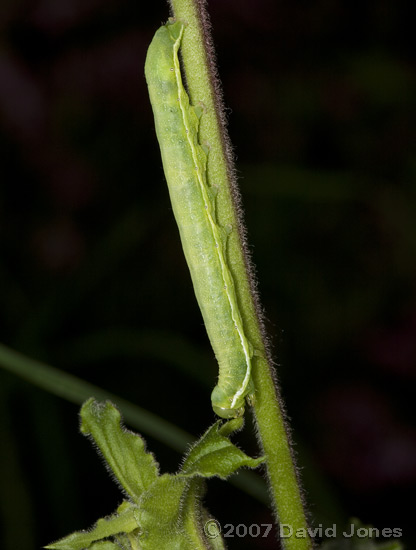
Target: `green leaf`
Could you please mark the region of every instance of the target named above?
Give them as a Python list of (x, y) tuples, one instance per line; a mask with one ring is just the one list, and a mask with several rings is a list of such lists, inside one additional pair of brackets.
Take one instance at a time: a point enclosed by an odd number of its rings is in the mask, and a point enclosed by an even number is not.
[(233, 419), (232, 419), (225, 422), (219, 427), (219, 433), (223, 436), (225, 437), (229, 437), (232, 433), (239, 431), (243, 428), (244, 424), (244, 417), (238, 417)]
[(146, 452), (144, 440), (138, 435), (128, 431), (122, 427), (120, 414), (116, 407), (108, 401), (104, 403), (97, 403), (92, 397), (83, 406), (80, 413), (82, 421), (81, 426), (81, 432), (86, 435), (91, 436), (105, 459), (111, 471), (129, 496), (137, 503), (143, 491), (147, 490), (158, 477), (158, 466), (151, 453)]
[[(183, 430), (171, 423), (144, 409), (101, 388), (60, 370), (30, 358), (7, 347), (0, 343), (0, 367), (5, 369), (39, 387), (76, 404), (81, 404), (92, 395), (103, 400), (107, 399), (117, 403), (130, 425), (162, 442), (181, 453), (194, 438)], [(266, 504), (268, 500), (267, 491), (264, 481), (259, 478), (253, 477), (250, 472), (244, 471), (237, 477), (233, 478), (230, 482), (261, 502)]]
[(203, 549), (220, 550), (224, 548), (222, 537), (208, 538), (203, 527), (210, 518), (200, 502), (205, 486), (202, 478), (216, 476), (226, 478), (242, 466), (255, 467), (265, 459), (252, 459), (231, 443), (225, 435), (241, 428), (242, 419), (234, 419), (222, 425), (220, 420), (210, 427), (190, 451), (179, 473), (175, 476), (166, 474), (160, 477), (142, 497), (139, 507), (138, 520), (140, 527), (139, 543), (142, 550), (158, 550), (162, 548), (189, 550)]
[(209, 477), (216, 476), (225, 479), (241, 467), (246, 467), (255, 468), (266, 459), (262, 457), (255, 459), (248, 456), (231, 442), (223, 433), (229, 433), (237, 428), (241, 427), (241, 423), (232, 420), (221, 426), (221, 420), (210, 427), (190, 451), (181, 469), (181, 473), (187, 475), (198, 475), (204, 477)]
[[(226, 548), (223, 537), (220, 535), (221, 529), (218, 522), (210, 515), (206, 509), (202, 507), (202, 511), (200, 523), (203, 529), (205, 534), (209, 540), (210, 550), (226, 550)], [(218, 526), (217, 531), (217, 536), (215, 536), (215, 526)], [(213, 530), (213, 522), (214, 524), (214, 533)]]
[(102, 541), (94, 543), (93, 543), (89, 548), (88, 550), (120, 550), (120, 547), (116, 544), (110, 541)]
[[(145, 451), (145, 444), (141, 437), (122, 428), (120, 414), (110, 402), (100, 404), (91, 398), (83, 406), (81, 412), (81, 432), (93, 438), (107, 462), (110, 469), (135, 502), (125, 501), (119, 506), (115, 515), (99, 520), (91, 531), (77, 532), (46, 547), (52, 550), (113, 550), (119, 546), (133, 550), (157, 550), (164, 548), (183, 550), (224, 550), (224, 544), (220, 535), (211, 539), (213, 533), (204, 529), (206, 522), (212, 520), (200, 503), (205, 490), (204, 478), (215, 476), (226, 478), (242, 466), (255, 467), (262, 462), (264, 458), (252, 459), (230, 442), (227, 436), (243, 426), (243, 419), (235, 419), (223, 424), (219, 421), (210, 427), (190, 451), (180, 472), (176, 475), (166, 474), (159, 476), (157, 465), (152, 455)], [(102, 540), (114, 536), (114, 541)]]
[(141, 531), (140, 538), (140, 546), (145, 550), (156, 550), (160, 548), (169, 548), (171, 550), (182, 550), (192, 549), (190, 540), (184, 529), (183, 523), (180, 519), (181, 511), (181, 502), (184, 493), (188, 488), (190, 482), (188, 479), (166, 474), (160, 477), (153, 485), (151, 489), (144, 494), (142, 498), (138, 519)]
[(210, 518), (199, 502), (204, 492), (205, 484), (202, 478), (216, 476), (226, 478), (242, 466), (255, 467), (265, 459), (252, 459), (231, 443), (225, 435), (241, 428), (242, 422), (239, 418), (223, 424), (219, 421), (210, 427), (190, 451), (179, 473), (175, 476), (167, 474), (161, 476), (142, 497), (139, 505), (138, 520), (140, 526), (139, 543), (142, 550), (158, 550), (162, 548), (189, 550), (207, 549), (212, 550), (222, 550), (224, 546), (222, 537), (208, 538), (203, 527)]
[[(102, 539), (121, 533), (130, 533), (138, 529), (137, 517), (137, 507), (125, 501), (118, 509), (117, 513), (106, 518), (100, 519), (91, 530), (76, 532), (45, 547), (46, 549), (61, 550), (80, 550), (87, 548), (97, 550), (109, 550), (114, 548), (114, 546), (102, 546), (91, 544)], [(108, 545), (111, 544), (108, 540), (102, 542)]]
[(158, 550), (162, 548), (169, 548), (169, 550), (188, 550), (211, 549), (210, 545), (205, 542), (203, 532), (198, 522), (201, 516), (199, 500), (204, 491), (204, 483), (199, 479), (192, 479), (178, 475), (177, 476), (166, 474), (161, 476), (148, 492), (142, 498), (138, 519), (140, 527), (139, 544), (142, 550)]
[(207, 529), (207, 522), (214, 520), (203, 507), (201, 504), (201, 499), (205, 491), (206, 484), (203, 480), (194, 478), (190, 484), (187, 492), (182, 502), (182, 507), (181, 511), (185, 530), (192, 542), (195, 549), (201, 547), (212, 550), (225, 550), (224, 540), (220, 534), (220, 529), (217, 530), (216, 536), (212, 539), (212, 532)]

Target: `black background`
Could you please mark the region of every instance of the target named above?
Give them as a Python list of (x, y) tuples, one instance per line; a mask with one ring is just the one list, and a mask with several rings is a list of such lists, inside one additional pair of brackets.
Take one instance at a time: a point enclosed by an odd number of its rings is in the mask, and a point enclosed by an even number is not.
[[(413, 405), (416, 355), (415, 216), (414, 212), (416, 161), (414, 146), (415, 72), (410, 53), (411, 19), (403, 1), (332, 2), (325, 0), (295, 2), (216, 0), (208, 2), (248, 230), (250, 248), (257, 271), (284, 399), (292, 422), (298, 459), (315, 523), (342, 527), (351, 515), (379, 527), (402, 527), (409, 549), (414, 541), (412, 507), (416, 476), (416, 436)], [(197, 436), (215, 419), (208, 400), (217, 372), (195, 301), (168, 199), (143, 73), (145, 52), (155, 30), (169, 17), (166, 3), (125, 0), (3, 0), (0, 12), (0, 142), (1, 160), (0, 211), (0, 324), (3, 343), (100, 386), (166, 418)], [(33, 550), (74, 530), (89, 527), (98, 517), (112, 512), (122, 498), (89, 443), (78, 432), (77, 408), (0, 370), (1, 489), (0, 528), (2, 549)], [(227, 484), (215, 480), (209, 483), (207, 505), (223, 524), (271, 523), (268, 509)], [(164, 473), (177, 471), (180, 456), (151, 437), (145, 436)], [(273, 548), (276, 540), (271, 535), (266, 539), (228, 539), (230, 548)], [(249, 422), (239, 441), (248, 453), (258, 453)]]

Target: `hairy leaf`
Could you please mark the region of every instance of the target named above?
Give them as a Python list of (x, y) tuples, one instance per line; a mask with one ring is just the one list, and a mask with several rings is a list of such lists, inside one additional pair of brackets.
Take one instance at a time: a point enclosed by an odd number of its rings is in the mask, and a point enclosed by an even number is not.
[(158, 473), (158, 466), (151, 453), (146, 452), (144, 440), (140, 436), (129, 431), (121, 426), (121, 417), (117, 408), (108, 401), (104, 403), (98, 403), (92, 397), (83, 406), (81, 410), (81, 433), (91, 436), (105, 459), (111, 472), (120, 483), (122, 487), (133, 500), (137, 503), (142, 493), (156, 480)]

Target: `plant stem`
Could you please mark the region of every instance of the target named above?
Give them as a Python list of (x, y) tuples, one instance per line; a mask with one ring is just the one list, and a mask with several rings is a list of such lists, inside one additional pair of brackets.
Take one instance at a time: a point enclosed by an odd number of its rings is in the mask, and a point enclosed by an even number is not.
[[(120, 409), (126, 422), (132, 427), (147, 435), (151, 436), (181, 454), (195, 441), (195, 437), (166, 420), (112, 393), (61, 370), (34, 359), (28, 357), (7, 347), (0, 342), (0, 367), (38, 387), (55, 395), (80, 406), (92, 396), (101, 401), (111, 400)], [(261, 502), (267, 502), (267, 494), (261, 479), (249, 470), (244, 470), (237, 476), (233, 476), (230, 481), (234, 485)]]
[(216, 207), (217, 221), (222, 227), (232, 227), (227, 243), (227, 260), (233, 279), (246, 334), (256, 351), (253, 360), (253, 377), (256, 399), (253, 406), (260, 443), (266, 456), (269, 482), (276, 515), (281, 524), (289, 525), (294, 533), (299, 529), (305, 529), (305, 535), (299, 538), (294, 536), (283, 539), (284, 550), (309, 550), (314, 546), (306, 531), (307, 525), (300, 487), (291, 450), (288, 431), (284, 418), (282, 403), (274, 377), (272, 363), (269, 356), (264, 328), (254, 282), (253, 271), (246, 249), (244, 228), (242, 224), (242, 210), (235, 178), (232, 152), (225, 125), (224, 108), (215, 66), (215, 57), (204, 0), (170, 0), (174, 16), (187, 25), (182, 39), (181, 50), (188, 91), (192, 105), (203, 104), (204, 113), (200, 120), (199, 138), (201, 143), (209, 145), (207, 175), (209, 184), (217, 188)]

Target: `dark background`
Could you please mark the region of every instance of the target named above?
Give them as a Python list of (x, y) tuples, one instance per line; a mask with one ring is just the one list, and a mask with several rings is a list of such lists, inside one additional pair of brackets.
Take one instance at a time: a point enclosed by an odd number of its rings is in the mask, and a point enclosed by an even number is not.
[[(322, 0), (294, 2), (216, 0), (208, 1), (250, 241), (287, 410), (292, 421), (298, 457), (315, 523), (343, 525), (351, 515), (379, 527), (401, 527), (409, 549), (415, 541), (413, 512), (416, 483), (416, 433), (413, 421), (416, 365), (415, 202), (415, 67), (409, 53), (413, 22), (402, 1), (377, 0), (358, 3)], [(0, 320), (1, 342), (109, 390), (172, 421), (197, 436), (215, 419), (208, 400), (217, 370), (196, 305), (168, 200), (143, 73), (145, 52), (155, 30), (168, 18), (168, 8), (162, 0), (2, 0), (0, 11), (0, 140), (1, 162), (0, 209)], [(1, 503), (0, 526), (2, 549), (33, 550), (113, 511), (122, 498), (89, 444), (78, 432), (77, 408), (0, 370)], [(209, 483), (208, 506), (222, 523), (270, 523), (268, 509), (223, 482)], [(146, 436), (164, 472), (175, 472), (181, 459), (178, 454)], [(229, 540), (230, 548), (273, 548), (275, 538)], [(257, 453), (249, 428), (237, 438), (248, 453)]]

